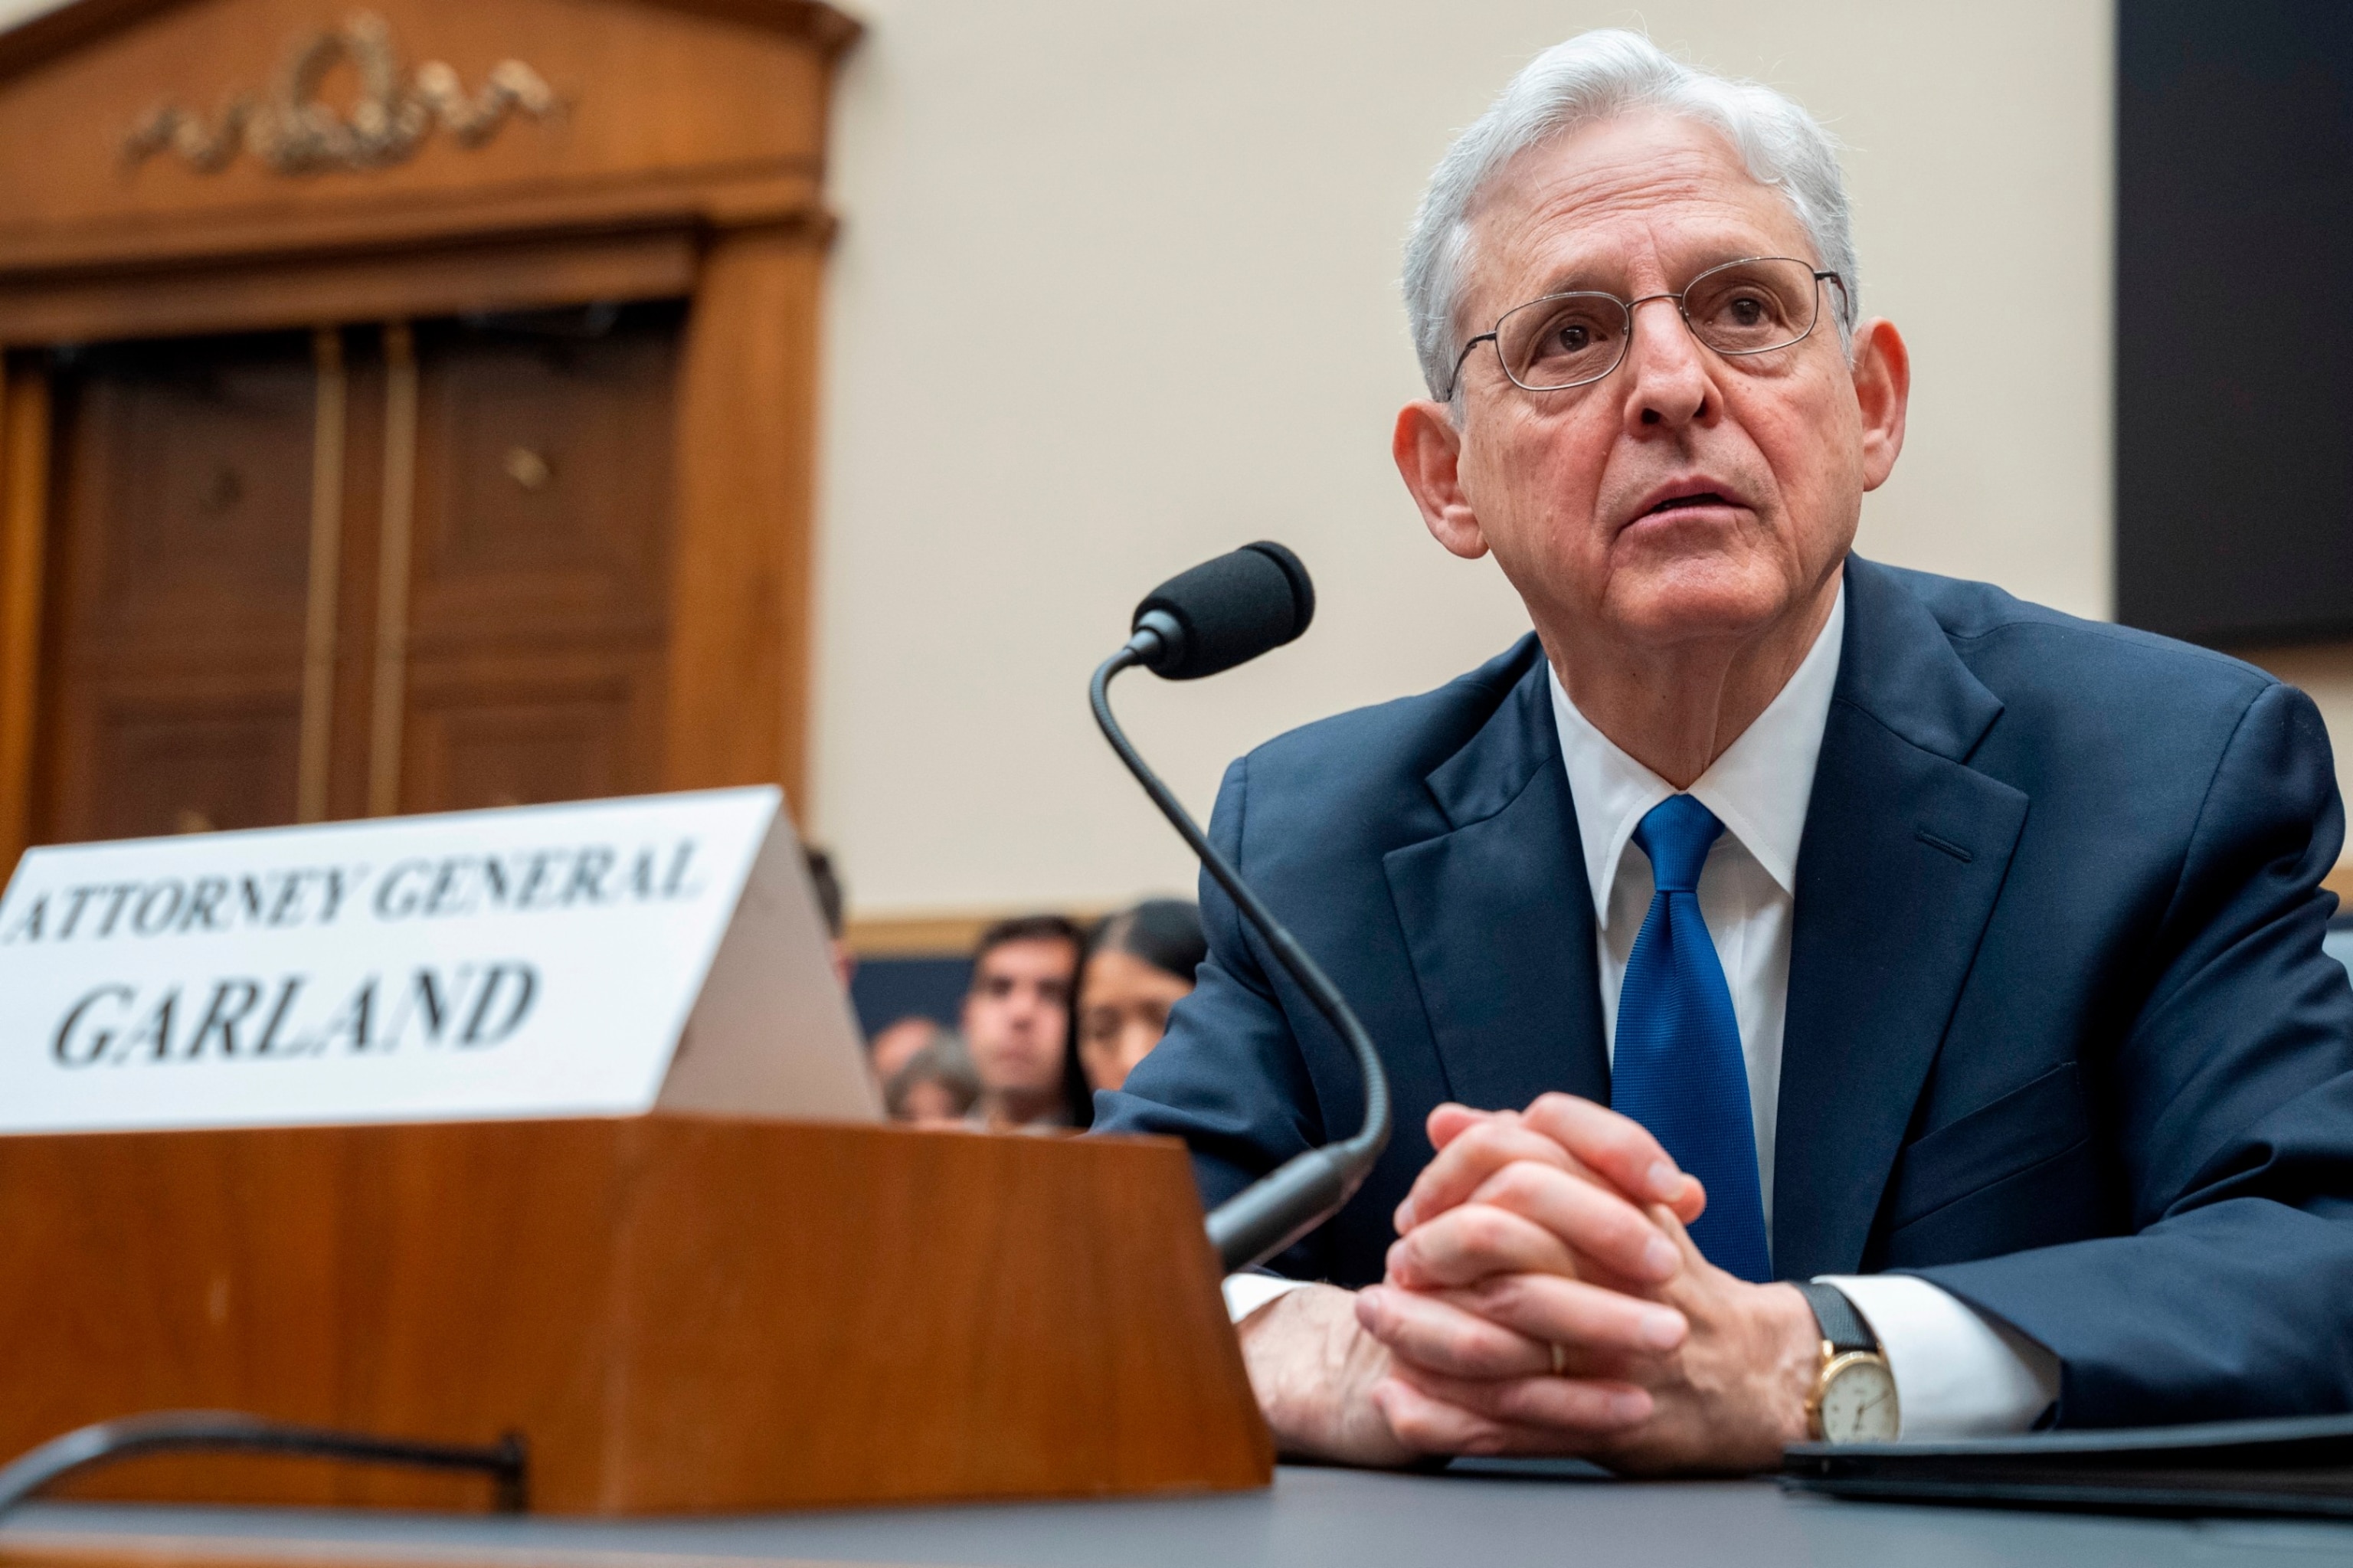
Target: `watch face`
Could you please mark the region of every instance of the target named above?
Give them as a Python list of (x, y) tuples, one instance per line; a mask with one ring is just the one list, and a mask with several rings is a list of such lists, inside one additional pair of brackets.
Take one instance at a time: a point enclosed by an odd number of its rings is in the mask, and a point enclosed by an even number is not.
[(1820, 1423), (1824, 1440), (1833, 1443), (1883, 1442), (1895, 1441), (1899, 1431), (1899, 1410), (1893, 1376), (1884, 1361), (1876, 1356), (1852, 1355), (1841, 1358), (1828, 1369), (1820, 1399)]

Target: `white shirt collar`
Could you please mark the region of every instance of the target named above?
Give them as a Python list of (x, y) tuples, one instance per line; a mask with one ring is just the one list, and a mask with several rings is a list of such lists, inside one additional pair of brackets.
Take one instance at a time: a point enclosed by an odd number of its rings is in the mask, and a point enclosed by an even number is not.
[[(1746, 848), (1783, 892), (1794, 897), (1797, 863), (1809, 801), (1840, 662), (1846, 599), (1842, 579), (1832, 610), (1804, 660), (1772, 702), (1688, 790), (1723, 821), (1727, 834)], [(1599, 921), (1605, 923), (1616, 873), (1633, 832), (1644, 815), (1675, 792), (1672, 787), (1608, 738), (1575, 707), (1555, 671), (1548, 671), (1556, 722)]]

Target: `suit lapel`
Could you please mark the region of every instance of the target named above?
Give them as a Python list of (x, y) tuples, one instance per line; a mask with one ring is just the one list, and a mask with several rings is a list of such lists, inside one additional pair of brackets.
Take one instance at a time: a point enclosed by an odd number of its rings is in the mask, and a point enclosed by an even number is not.
[(1383, 866), (1451, 1096), (1480, 1108), (1518, 1108), (1548, 1090), (1564, 1090), (1607, 1103), (1609, 1077), (1599, 1005), (1593, 907), (1552, 714), (1546, 663), (1530, 638), (1533, 661), (1482, 730), (1424, 780), (1451, 831), (1386, 854)]
[(1776, 1271), (1786, 1278), (1857, 1269), (1890, 1171), (1999, 895), (2029, 807), (2026, 794), (1968, 768), (1965, 760), (2002, 709), (1955, 655), (1940, 624), (1885, 568), (1849, 559), (1847, 636), (1801, 842), (1776, 1139), (1774, 1247)]

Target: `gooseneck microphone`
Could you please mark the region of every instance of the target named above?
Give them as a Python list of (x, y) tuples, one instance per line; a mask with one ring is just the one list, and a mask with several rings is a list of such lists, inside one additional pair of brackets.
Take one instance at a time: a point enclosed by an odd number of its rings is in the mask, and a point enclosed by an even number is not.
[(1161, 584), (1137, 606), (1129, 641), (1096, 669), (1090, 686), (1093, 715), (1106, 739), (1151, 799), (1357, 1058), (1365, 1084), (1365, 1121), (1355, 1136), (1300, 1154), (1218, 1207), (1207, 1218), (1207, 1232), (1228, 1273), (1247, 1269), (1282, 1251), (1336, 1212), (1358, 1188), (1388, 1140), (1391, 1120), (1389, 1084), (1371, 1038), (1335, 986), (1257, 896), (1128, 741), (1109, 707), (1108, 683), (1124, 669), (1140, 664), (1168, 679), (1195, 679), (1225, 671), (1293, 641), (1306, 630), (1315, 608), (1312, 582), (1295, 554), (1279, 544), (1261, 541), (1203, 563)]

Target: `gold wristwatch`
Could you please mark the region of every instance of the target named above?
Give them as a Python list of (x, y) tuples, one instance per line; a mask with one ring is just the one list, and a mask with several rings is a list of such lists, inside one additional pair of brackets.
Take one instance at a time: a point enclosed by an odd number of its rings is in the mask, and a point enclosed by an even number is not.
[(1895, 1441), (1901, 1430), (1900, 1408), (1892, 1371), (1879, 1342), (1847, 1298), (1833, 1287), (1810, 1281), (1793, 1283), (1808, 1300), (1821, 1336), (1820, 1361), (1815, 1385), (1805, 1408), (1811, 1439), (1831, 1444)]

